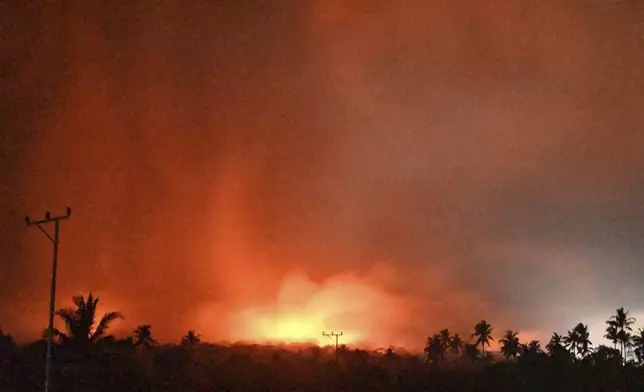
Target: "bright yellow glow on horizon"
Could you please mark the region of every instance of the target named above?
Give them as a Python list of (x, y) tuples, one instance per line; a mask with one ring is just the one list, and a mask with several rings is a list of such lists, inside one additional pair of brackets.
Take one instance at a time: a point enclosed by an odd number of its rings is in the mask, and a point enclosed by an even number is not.
[(322, 334), (324, 326), (322, 318), (318, 316), (290, 314), (278, 315), (274, 317), (261, 317), (255, 320), (255, 336), (260, 339), (264, 339), (273, 342), (296, 343), (312, 343), (320, 345), (324, 343)]
[(282, 343), (291, 344), (308, 343), (323, 346), (335, 344), (335, 340), (323, 335), (323, 333), (339, 332), (343, 333), (339, 340), (340, 344), (363, 345), (374, 338), (370, 333), (383, 323), (378, 319), (383, 314), (377, 311), (378, 304), (382, 304), (382, 295), (375, 289), (366, 284), (351, 279), (323, 284), (316, 284), (301, 276), (294, 276), (286, 279), (274, 305), (250, 306), (233, 314), (230, 320), (232, 341), (251, 341), (259, 343)]

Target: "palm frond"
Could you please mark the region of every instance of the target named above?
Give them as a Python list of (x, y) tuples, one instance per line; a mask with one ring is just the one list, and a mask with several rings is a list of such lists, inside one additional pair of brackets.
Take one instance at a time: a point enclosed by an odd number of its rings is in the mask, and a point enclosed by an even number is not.
[(69, 308), (65, 308), (57, 310), (56, 315), (64, 321), (67, 332), (69, 336), (75, 336), (80, 333), (79, 322), (79, 315), (77, 310)]
[(76, 296), (72, 297), (73, 304), (74, 303), (77, 307), (79, 309), (85, 309), (86, 306), (85, 299), (81, 294), (80, 296)]
[(75, 310), (70, 308), (64, 308), (57, 311), (56, 310), (56, 315), (57, 315), (62, 318), (65, 322), (72, 321), (73, 321), (77, 318), (77, 314)]
[(94, 341), (95, 340), (103, 336), (109, 327), (110, 323), (117, 319), (123, 319), (122, 313), (116, 312), (110, 312), (105, 314), (104, 314), (100, 321), (99, 321), (98, 325), (96, 329), (91, 336), (90, 340)]

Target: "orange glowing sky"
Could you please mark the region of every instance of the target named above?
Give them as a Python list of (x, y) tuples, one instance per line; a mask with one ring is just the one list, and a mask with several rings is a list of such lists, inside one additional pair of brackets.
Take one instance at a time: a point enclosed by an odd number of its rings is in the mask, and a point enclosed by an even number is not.
[(562, 332), (581, 320), (603, 329), (601, 320), (620, 305), (640, 313), (644, 225), (644, 110), (644, 4), (640, 1), (480, 1), (408, 1), (403, 8), (387, 1), (319, 0), (303, 2), (204, 2), (151, 4), (0, 4), (0, 167), (0, 242), (4, 255), (0, 263), (0, 326), (23, 339), (39, 335), (46, 323), (50, 246), (38, 231), (23, 228), (23, 216), (74, 208), (74, 217), (63, 224), (58, 303), (66, 307), (72, 294), (96, 292), (103, 310), (120, 309), (126, 318), (115, 325), (115, 333), (129, 333), (138, 323), (149, 323), (160, 340), (175, 341), (190, 328), (209, 340), (304, 341), (331, 343), (321, 332), (344, 331), (342, 342), (377, 347), (392, 345), (419, 348), (429, 334), (446, 327), (467, 336), (475, 322), (485, 317), (499, 333), (508, 327), (542, 339), (555, 330)]

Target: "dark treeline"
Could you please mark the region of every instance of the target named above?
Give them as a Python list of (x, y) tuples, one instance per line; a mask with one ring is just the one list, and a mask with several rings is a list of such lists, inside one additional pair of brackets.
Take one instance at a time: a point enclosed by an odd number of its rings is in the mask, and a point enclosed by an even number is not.
[[(91, 295), (87, 297), (74, 297), (75, 308), (60, 309), (56, 315), (65, 322), (65, 331), (54, 331), (52, 391), (359, 391), (644, 391), (644, 332), (633, 333), (634, 319), (622, 308), (607, 320), (606, 337), (614, 346), (593, 346), (586, 325), (580, 323), (563, 335), (555, 333), (543, 349), (538, 341), (522, 343), (517, 331), (506, 331), (497, 337), (501, 353), (490, 353), (489, 344), (495, 339), (493, 327), (484, 320), (476, 324), (470, 335), (463, 338), (445, 329), (427, 338), (424, 356), (408, 354), (404, 350), (392, 348), (370, 351), (341, 346), (337, 352), (333, 348), (302, 345), (270, 346), (243, 344), (219, 345), (202, 342), (197, 332), (190, 331), (175, 345), (161, 345), (154, 339), (152, 325), (140, 325), (129, 338), (117, 339), (107, 333), (110, 323), (122, 317), (117, 311), (99, 316), (95, 313), (98, 300)], [(47, 330), (41, 340), (25, 345), (17, 345), (10, 335), (0, 332), (0, 391), (43, 391)]]

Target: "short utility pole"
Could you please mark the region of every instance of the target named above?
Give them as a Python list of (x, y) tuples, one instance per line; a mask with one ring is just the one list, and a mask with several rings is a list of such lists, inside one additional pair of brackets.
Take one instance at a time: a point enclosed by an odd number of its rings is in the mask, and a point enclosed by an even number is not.
[(338, 345), (339, 340), (338, 340), (340, 336), (343, 336), (343, 332), (336, 333), (332, 331), (330, 334), (323, 332), (323, 336), (329, 337), (332, 341), (334, 337), (335, 339), (335, 351), (337, 356), (338, 350), (339, 343)]
[[(50, 301), (49, 318), (48, 333), (45, 378), (45, 392), (49, 392), (50, 386), (50, 382), (52, 347), (53, 329), (55, 306), (56, 280), (58, 257), (59, 231), (60, 221), (67, 219), (71, 216), (71, 208), (67, 206), (65, 215), (51, 217), (50, 212), (46, 212), (44, 219), (33, 221), (27, 215), (25, 219), (27, 226), (37, 226), (53, 244), (53, 258), (52, 273), (50, 291)], [(48, 231), (43, 228), (43, 225), (54, 222), (54, 232), (53, 237)]]

